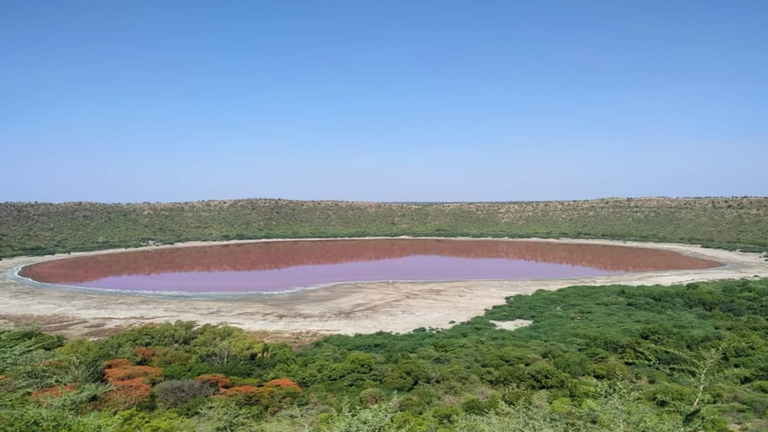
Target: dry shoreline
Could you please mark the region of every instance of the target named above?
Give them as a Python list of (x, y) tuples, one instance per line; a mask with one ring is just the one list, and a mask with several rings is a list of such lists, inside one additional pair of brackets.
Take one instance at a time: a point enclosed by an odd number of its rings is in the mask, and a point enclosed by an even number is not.
[[(460, 322), (481, 314), (486, 308), (503, 303), (506, 297), (517, 294), (529, 294), (539, 289), (554, 290), (575, 285), (596, 285), (619, 284), (633, 285), (674, 284), (721, 279), (730, 279), (759, 276), (768, 278), (768, 262), (758, 254), (735, 252), (682, 244), (628, 242), (603, 240), (488, 239), (495, 241), (527, 241), (595, 244), (653, 248), (720, 262), (726, 266), (707, 269), (664, 271), (552, 280), (411, 282), (343, 283), (322, 288), (264, 297), (246, 297), (204, 300), (100, 294), (78, 291), (36, 288), (15, 279), (11, 274), (19, 266), (61, 258), (126, 251), (122, 249), (40, 257), (19, 257), (0, 261), (0, 323), (13, 325), (38, 324), (46, 331), (72, 336), (99, 336), (119, 328), (146, 323), (182, 320), (233, 325), (250, 330), (336, 334), (370, 333), (378, 331), (406, 332), (419, 327), (450, 327), (450, 322)], [(253, 241), (230, 241), (225, 242), (194, 242), (153, 248), (184, 247)], [(324, 239), (271, 239), (262, 241), (328, 240)], [(457, 241), (478, 239), (459, 238), (450, 240)]]

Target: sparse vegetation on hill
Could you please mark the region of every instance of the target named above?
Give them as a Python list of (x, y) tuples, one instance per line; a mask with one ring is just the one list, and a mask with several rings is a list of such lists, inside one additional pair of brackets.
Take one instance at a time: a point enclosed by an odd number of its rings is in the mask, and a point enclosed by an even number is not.
[[(33, 330), (0, 330), (0, 430), (9, 432), (260, 431), (264, 432), (295, 431), (341, 432), (347, 431), (482, 432), (572, 431), (685, 432), (765, 431), (768, 427), (768, 280), (742, 280), (669, 287), (576, 287), (512, 298), (481, 316), (447, 330), (418, 329), (410, 333), (327, 337), (301, 350), (282, 343), (268, 344), (239, 329), (182, 322), (136, 328), (95, 342), (45, 335)], [(499, 330), (490, 321), (533, 320), (532, 326), (513, 331)]]
[(403, 204), (270, 200), (265, 199), (158, 204), (38, 203), (0, 203), (0, 257), (47, 254), (121, 247), (135, 247), (152, 242), (165, 244), (185, 241), (274, 238), (378, 236), (466, 236), (604, 238), (628, 240), (685, 242), (756, 251), (768, 251), (768, 198), (715, 198), (681, 199), (649, 198), (645, 199), (608, 199), (585, 201), (546, 202), (433, 204)]

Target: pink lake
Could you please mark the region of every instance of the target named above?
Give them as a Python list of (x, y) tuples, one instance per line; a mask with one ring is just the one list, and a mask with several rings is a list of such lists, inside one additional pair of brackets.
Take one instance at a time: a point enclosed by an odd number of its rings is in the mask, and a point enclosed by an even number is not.
[(86, 256), (45, 262), (25, 267), (20, 274), (36, 281), (92, 288), (141, 292), (246, 293), (282, 292), (337, 283), (399, 280), (406, 281), (573, 278), (630, 272), (714, 267), (721, 264), (660, 250), (613, 246), (514, 241), (407, 239), (372, 239), (364, 240), (288, 241), (243, 243), (209, 246), (167, 248)]

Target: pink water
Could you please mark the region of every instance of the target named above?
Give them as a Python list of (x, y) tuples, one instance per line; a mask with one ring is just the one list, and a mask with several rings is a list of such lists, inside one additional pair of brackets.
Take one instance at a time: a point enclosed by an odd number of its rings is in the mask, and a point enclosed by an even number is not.
[(170, 248), (88, 256), (44, 262), (23, 268), (21, 275), (37, 281), (93, 288), (134, 291), (205, 293), (228, 292), (278, 292), (344, 282), (387, 281), (391, 280), (410, 281), (567, 278), (613, 274), (622, 272), (714, 267), (719, 264), (665, 251), (615, 246), (502, 241), (471, 241), (388, 239), (384, 240), (344, 240), (265, 242), (196, 247)]
[(338, 264), (299, 266), (273, 270), (163, 273), (154, 275), (132, 275), (109, 277), (79, 284), (86, 287), (129, 290), (204, 292), (265, 292), (284, 291), (299, 288), (345, 282), (400, 280), (418, 280), (422, 281), (447, 280), (518, 279), (561, 278), (610, 274), (615, 272), (604, 271), (582, 266), (534, 262), (521, 260), (456, 258), (436, 256), (411, 256), (402, 258), (362, 262), (353, 262)]

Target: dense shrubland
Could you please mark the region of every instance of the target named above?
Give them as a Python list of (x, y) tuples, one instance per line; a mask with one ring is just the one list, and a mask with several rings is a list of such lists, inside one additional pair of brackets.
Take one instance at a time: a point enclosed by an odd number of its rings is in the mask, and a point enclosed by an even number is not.
[(768, 198), (721, 198), (675, 199), (650, 198), (646, 199), (607, 199), (590, 201), (440, 204), (401, 204), (268, 200), (209, 201), (190, 203), (153, 204), (43, 203), (0, 203), (0, 256), (33, 255), (139, 246), (152, 242), (165, 244), (185, 241), (274, 238), (379, 236), (461, 236), (611, 238), (630, 240), (686, 242), (756, 251), (768, 251)]
[[(237, 328), (180, 322), (135, 328), (95, 342), (78, 339), (69, 340), (31, 330), (0, 331), (0, 430), (7, 431), (401, 431), (729, 431), (768, 430), (768, 280), (740, 280), (667, 287), (573, 287), (559, 291), (512, 297), (486, 314), (446, 330), (418, 329), (410, 333), (326, 337), (299, 351), (283, 343), (266, 343)], [(498, 330), (490, 321), (533, 319), (534, 325), (514, 331)]]

